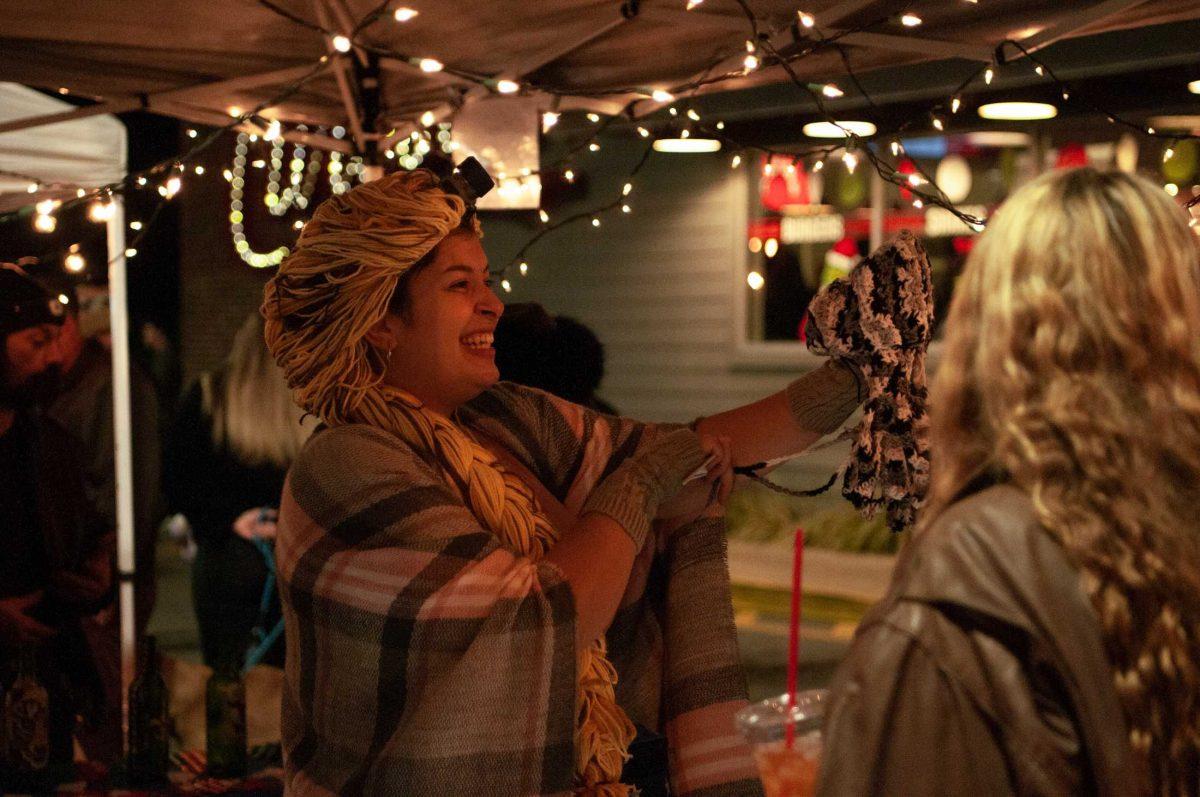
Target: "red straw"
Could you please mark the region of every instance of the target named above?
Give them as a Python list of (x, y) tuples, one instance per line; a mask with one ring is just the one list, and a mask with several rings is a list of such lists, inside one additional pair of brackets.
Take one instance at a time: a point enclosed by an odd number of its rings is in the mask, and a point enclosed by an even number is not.
[(799, 655), (799, 630), (801, 619), (801, 605), (803, 558), (805, 536), (802, 528), (798, 528), (795, 533), (789, 637), (787, 679), (787, 719), (785, 725), (786, 740), (785, 738), (786, 749), (792, 749), (794, 741), (794, 722), (792, 716), (792, 710), (796, 703), (798, 659)]

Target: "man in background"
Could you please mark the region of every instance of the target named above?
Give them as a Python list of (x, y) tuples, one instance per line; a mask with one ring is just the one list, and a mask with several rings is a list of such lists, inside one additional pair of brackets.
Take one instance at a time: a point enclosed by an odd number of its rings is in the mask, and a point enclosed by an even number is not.
[[(81, 619), (112, 605), (114, 534), (88, 502), (76, 440), (38, 410), (38, 405), (54, 394), (62, 360), (57, 340), (67, 311), (61, 301), (18, 269), (0, 265), (0, 486), (0, 535), (5, 553), (0, 558), (0, 669), (4, 685), (10, 684), (21, 647), (37, 647), (37, 676), (49, 693), (50, 780), (68, 777), (72, 759), (71, 737), (78, 712), (92, 720), (92, 731), (100, 731), (97, 718), (102, 712), (103, 693), (94, 661), (81, 628)], [(88, 754), (101, 754), (86, 731), (79, 738)]]
[[(97, 336), (85, 336), (80, 317), (80, 304), (73, 286), (63, 285), (57, 289), (67, 301), (57, 343), (62, 379), (54, 398), (46, 407), (46, 415), (80, 442), (88, 503), (109, 530), (117, 529), (112, 352)], [(162, 516), (160, 438), (157, 395), (153, 383), (135, 363), (131, 363), (129, 378), (132, 410), (135, 564), (135, 613), (137, 634), (144, 633), (155, 602), (155, 548), (157, 525)], [(120, 725), (121, 685), (120, 622), (116, 607), (83, 619), (83, 628), (105, 688), (105, 705), (109, 713), (102, 723), (111, 731), (105, 738), (111, 756), (121, 751)], [(51, 293), (57, 292), (53, 283), (46, 283)]]

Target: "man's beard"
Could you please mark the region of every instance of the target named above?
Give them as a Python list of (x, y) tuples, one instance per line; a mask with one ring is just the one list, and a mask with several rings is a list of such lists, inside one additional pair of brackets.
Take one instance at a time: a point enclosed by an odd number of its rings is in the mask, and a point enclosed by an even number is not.
[(0, 406), (16, 410), (23, 410), (36, 405), (45, 406), (59, 394), (61, 385), (61, 374), (58, 365), (52, 365), (42, 371), (32, 375), (18, 385), (9, 385), (6, 373), (0, 380)]

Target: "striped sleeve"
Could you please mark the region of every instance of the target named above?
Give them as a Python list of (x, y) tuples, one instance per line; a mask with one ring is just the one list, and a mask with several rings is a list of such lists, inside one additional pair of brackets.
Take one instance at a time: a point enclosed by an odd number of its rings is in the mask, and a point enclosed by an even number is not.
[(657, 435), (686, 425), (647, 423), (628, 418), (603, 414), (540, 390), (502, 381), (462, 408), (463, 420), (499, 442), (533, 472), (548, 490), (574, 512), (578, 513), (594, 486)]
[(398, 439), (370, 427), (348, 426), (322, 431), (309, 442), (290, 474), (281, 506), (277, 558), (289, 642), (283, 713), (283, 737), (289, 793), (409, 793), (414, 794), (553, 793), (570, 788), (575, 684), (574, 607), (570, 589), (552, 564), (534, 562), (502, 549), (429, 465)]

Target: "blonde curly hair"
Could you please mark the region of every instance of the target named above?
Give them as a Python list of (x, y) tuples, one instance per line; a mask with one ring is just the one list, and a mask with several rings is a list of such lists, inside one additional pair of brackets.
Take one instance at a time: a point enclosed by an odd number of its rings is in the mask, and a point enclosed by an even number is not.
[[(527, 486), (449, 418), (427, 410), (413, 395), (382, 382), (389, 354), (368, 342), (366, 332), (390, 311), (401, 279), (428, 256), (440, 241), (462, 225), (467, 208), (462, 198), (441, 189), (437, 176), (428, 171), (397, 172), (325, 201), (306, 225), (295, 248), (266, 287), (262, 306), (267, 344), (293, 390), (297, 403), (329, 425), (364, 423), (391, 432), (437, 462), (448, 484), (460, 494), (467, 508), (510, 550), (538, 560), (550, 549), (558, 537)], [(602, 637), (580, 658), (576, 735), (576, 785), (594, 794), (620, 795), (629, 791), (618, 781), (635, 728), (615, 700), (616, 672), (608, 661)], [(470, 216), (469, 227), (478, 234), (478, 223)]]
[(949, 504), (973, 474), (986, 467), (996, 468), (1031, 497), (1037, 516), (1081, 571), (1083, 587), (1095, 607), (1135, 756), (1151, 794), (1197, 794), (1200, 765), (1200, 491), (1200, 258), (1196, 241), (1179, 209), (1156, 184), (1124, 173), (1079, 169), (1046, 174), (1020, 190), (1001, 208), (976, 247), (956, 287), (931, 403), (934, 462), (926, 525)]

